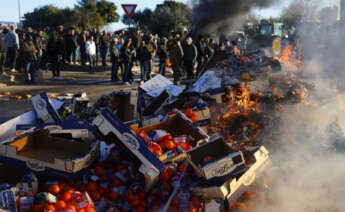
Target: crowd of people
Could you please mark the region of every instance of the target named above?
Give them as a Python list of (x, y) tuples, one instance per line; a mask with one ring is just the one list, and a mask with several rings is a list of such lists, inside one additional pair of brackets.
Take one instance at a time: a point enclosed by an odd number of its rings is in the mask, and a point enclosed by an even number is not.
[(9, 76), (5, 71), (6, 66), (11, 73), (20, 71), (24, 72), (26, 82), (35, 82), (35, 71), (43, 72), (51, 69), (53, 79), (63, 79), (60, 75), (61, 65), (64, 64), (88, 66), (90, 75), (95, 73), (99, 64), (106, 68), (109, 61), (111, 64), (111, 80), (115, 82), (121, 82), (128, 85), (133, 83), (135, 78), (132, 70), (134, 65), (140, 66), (140, 79), (143, 81), (149, 80), (151, 76), (155, 59), (159, 60), (158, 71), (160, 74), (165, 75), (167, 65), (172, 68), (173, 73), (174, 83), (176, 84), (183, 78), (190, 80), (196, 77), (204, 67), (213, 63), (211, 58), (228, 57), (234, 56), (240, 54), (240, 50), (237, 46), (235, 41), (225, 39), (218, 43), (213, 39), (205, 36), (200, 36), (194, 41), (192, 37), (187, 36), (183, 37), (178, 34), (167, 38), (156, 35), (141, 33), (139, 30), (134, 33), (123, 31), (116, 33), (110, 33), (105, 30), (100, 32), (95, 28), (91, 30), (80, 29), (78, 33), (74, 28), (65, 29), (63, 25), (53, 29), (48, 28), (35, 30), (29, 27), (25, 30), (19, 30), (12, 26), (0, 26), (0, 76)]

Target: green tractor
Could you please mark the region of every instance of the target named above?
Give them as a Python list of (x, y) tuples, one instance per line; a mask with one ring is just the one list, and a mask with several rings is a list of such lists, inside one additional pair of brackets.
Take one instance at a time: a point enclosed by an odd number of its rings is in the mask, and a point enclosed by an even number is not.
[(252, 51), (257, 49), (261, 49), (263, 48), (268, 49), (273, 56), (280, 56), (282, 49), (282, 42), (286, 37), (285, 33), (284, 24), (280, 22), (271, 23), (263, 21), (258, 25), (254, 25), (249, 23), (247, 29), (248, 36), (247, 47), (247, 51)]

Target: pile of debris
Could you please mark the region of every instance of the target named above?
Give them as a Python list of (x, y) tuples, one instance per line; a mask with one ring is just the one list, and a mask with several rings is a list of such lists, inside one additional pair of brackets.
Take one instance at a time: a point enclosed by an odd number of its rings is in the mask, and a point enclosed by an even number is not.
[[(263, 68), (268, 66), (276, 74), (277, 61), (271, 58), (263, 57), (257, 52), (236, 58), (239, 69), (234, 70), (234, 65), (224, 64), (223, 68), (212, 69), (206, 72), (194, 83), (185, 87), (177, 86), (160, 74), (133, 90), (116, 91), (104, 95), (91, 106), (85, 93), (60, 96), (43, 93), (31, 98), (33, 110), (6, 122), (0, 126), (0, 162), (7, 166), (16, 167), (24, 171), (17, 183), (9, 184), (8, 174), (1, 178), (7, 180), (0, 187), (0, 208), (5, 211), (61, 212), (110, 211), (204, 211), (208, 212), (251, 208), (243, 202), (258, 198), (266, 198), (260, 190), (263, 185), (257, 181), (271, 163), (269, 153), (260, 137), (261, 132), (267, 123), (277, 116), (280, 106), (288, 101), (290, 90), (295, 90), (295, 104), (306, 96), (307, 85), (291, 79), (289, 84), (285, 75), (273, 75), (268, 78), (280, 80), (266, 80), (270, 85), (263, 91), (253, 90), (249, 81)], [(245, 78), (244, 73), (250, 76)]]

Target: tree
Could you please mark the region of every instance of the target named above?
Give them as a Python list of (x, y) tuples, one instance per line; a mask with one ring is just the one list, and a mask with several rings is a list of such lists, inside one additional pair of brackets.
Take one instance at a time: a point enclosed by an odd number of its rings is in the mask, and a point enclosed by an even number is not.
[[(76, 7), (79, 11), (79, 14), (83, 16), (81, 19), (83, 20), (87, 20), (92, 22), (94, 23), (89, 23), (95, 26), (100, 27), (113, 22), (117, 22), (119, 18), (119, 16), (116, 12), (117, 8), (114, 3), (104, 0), (81, 0), (77, 3)], [(85, 14), (92, 15), (91, 17), (86, 17)]]
[(149, 32), (151, 30), (152, 24), (153, 13), (151, 9), (146, 8), (145, 10), (141, 11), (135, 12), (131, 18), (131, 19), (128, 18), (126, 14), (122, 17), (122, 22), (127, 25), (132, 25), (139, 28), (143, 31), (145, 32)]
[(165, 1), (164, 3), (157, 6), (153, 14), (152, 20), (152, 24), (151, 29), (153, 33), (165, 36), (175, 33), (179, 33), (183, 32), (186, 27), (190, 27), (190, 21), (192, 14), (192, 10), (189, 6), (185, 4), (180, 2), (170, 1)]
[[(66, 23), (64, 22), (65, 20), (64, 13), (68, 13), (68, 8), (64, 11), (63, 11), (56, 7), (52, 5), (48, 5), (38, 8), (34, 9), (34, 10), (35, 11), (24, 14), (24, 18), (23, 25), (25, 27), (39, 28), (43, 28), (47, 26), (54, 27)], [(69, 13), (68, 16), (70, 15)]]
[(73, 8), (67, 8), (61, 9), (56, 7), (52, 5), (48, 5), (34, 9), (35, 11), (24, 14), (24, 18), (23, 23), (24, 27), (41, 28), (48, 26), (53, 27), (60, 25), (63, 25), (69, 27), (83, 26), (87, 28), (96, 27), (100, 28), (109, 23), (118, 21), (119, 17), (116, 11), (117, 9), (114, 3), (104, 0), (80, 0), (77, 5)]
[(143, 32), (150, 32), (161, 35), (166, 36), (177, 32), (179, 33), (183, 32), (186, 27), (190, 27), (190, 20), (192, 13), (192, 11), (190, 7), (184, 3), (172, 1), (166, 1), (162, 4), (157, 5), (156, 9), (153, 11), (149, 9), (145, 9), (144, 11), (137, 11), (130, 20), (127, 16), (122, 16), (122, 22), (128, 25), (130, 24), (140, 28)]

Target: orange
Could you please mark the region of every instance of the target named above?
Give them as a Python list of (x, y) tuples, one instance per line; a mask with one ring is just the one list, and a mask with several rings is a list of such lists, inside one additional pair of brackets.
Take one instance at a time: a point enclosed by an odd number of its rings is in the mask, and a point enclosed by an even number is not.
[(109, 193), (109, 199), (115, 201), (119, 199), (120, 198), (120, 194), (117, 192), (113, 191)]
[(42, 212), (44, 207), (43, 206), (43, 205), (39, 203), (40, 204), (35, 204), (33, 207), (33, 212)]
[(87, 212), (83, 209), (79, 209), (78, 212)]
[(57, 195), (60, 191), (60, 187), (59, 186), (55, 184), (56, 185), (53, 185), (49, 186), (49, 193), (54, 194), (52, 195)]
[(101, 194), (97, 191), (94, 192), (90, 194), (92, 195), (90, 195), (92, 200), (96, 202), (100, 200), (101, 198)]
[(51, 204), (49, 206), (48, 204), (45, 208), (45, 211), (53, 211), (54, 212), (55, 210), (55, 206)]
[(67, 202), (71, 199), (71, 195), (72, 196), (70, 192), (66, 192), (62, 194), (61, 199), (66, 202)]
[(77, 209), (75, 205), (71, 204), (68, 204), (66, 208), (68, 209), (72, 209), (76, 210)]
[(90, 181), (87, 185), (87, 190), (91, 193), (96, 191), (97, 189), (97, 185), (94, 181)]
[(65, 209), (67, 205), (65, 201), (61, 200), (59, 200), (56, 204), (55, 202), (56, 209)]
[(85, 212), (96, 212), (96, 211), (93, 207), (89, 207), (85, 209)]

